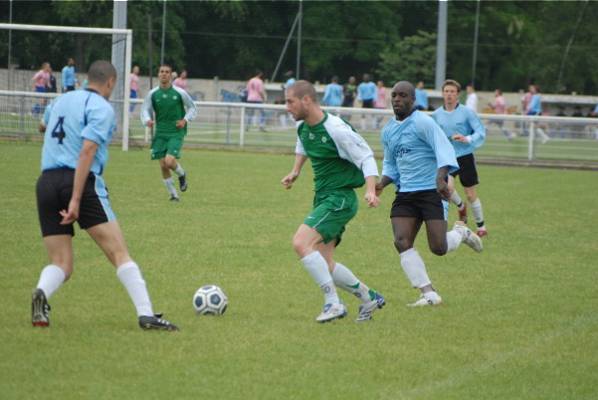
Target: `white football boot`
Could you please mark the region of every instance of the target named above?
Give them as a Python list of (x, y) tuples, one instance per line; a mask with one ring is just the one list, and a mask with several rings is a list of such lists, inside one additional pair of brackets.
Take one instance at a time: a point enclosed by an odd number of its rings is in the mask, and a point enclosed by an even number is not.
[(462, 242), (477, 252), (481, 252), (483, 249), (483, 245), (482, 241), (478, 235), (460, 221), (457, 221), (452, 229), (458, 232), (462, 235)]
[(347, 311), (345, 305), (341, 303), (331, 304), (333, 303), (325, 304), (322, 312), (316, 319), (317, 322), (322, 323), (332, 321), (332, 320), (344, 318), (347, 314)]
[(413, 303), (408, 304), (409, 307), (413, 307), (432, 306), (439, 305), (442, 303), (442, 299), (435, 290), (430, 292), (422, 293), (418, 300)]

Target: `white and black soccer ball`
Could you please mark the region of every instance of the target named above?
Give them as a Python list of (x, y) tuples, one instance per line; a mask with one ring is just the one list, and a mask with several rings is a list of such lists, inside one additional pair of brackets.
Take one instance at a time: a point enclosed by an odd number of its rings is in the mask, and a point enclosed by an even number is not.
[(195, 293), (193, 297), (193, 307), (198, 315), (221, 315), (225, 313), (228, 305), (228, 299), (227, 297), (221, 288), (215, 285), (206, 285), (199, 288)]

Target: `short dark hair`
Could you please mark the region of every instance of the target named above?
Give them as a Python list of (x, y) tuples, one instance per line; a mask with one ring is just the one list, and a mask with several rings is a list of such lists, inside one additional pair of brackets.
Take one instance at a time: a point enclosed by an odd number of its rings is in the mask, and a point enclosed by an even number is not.
[(445, 86), (452, 86), (456, 87), (458, 92), (462, 91), (461, 90), (461, 85), (456, 80), (448, 79), (444, 81), (442, 86), (442, 90), (444, 90)]
[(109, 61), (103, 60), (97, 60), (92, 63), (88, 71), (88, 83), (94, 83), (103, 84), (107, 82), (110, 78), (117, 78), (117, 72), (115, 68)]
[(159, 64), (159, 69), (157, 70), (159, 70), (164, 67), (166, 67), (170, 69), (172, 73), (173, 70), (174, 72), (174, 70), (171, 64), (170, 64), (166, 62)]
[(313, 85), (309, 81), (303, 80), (296, 81), (288, 90), (292, 92), (295, 97), (302, 98), (306, 96), (310, 97), (313, 101), (317, 101), (317, 97), (315, 89)]

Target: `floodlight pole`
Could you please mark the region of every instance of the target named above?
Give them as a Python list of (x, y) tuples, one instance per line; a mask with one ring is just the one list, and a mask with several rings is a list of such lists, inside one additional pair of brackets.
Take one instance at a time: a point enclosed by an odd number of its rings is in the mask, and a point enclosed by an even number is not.
[(165, 43), (166, 22), (166, 15), (167, 11), (166, 6), (166, 0), (164, 0), (163, 2), (163, 6), (162, 27), (162, 31), (161, 48), (160, 63), (162, 64), (164, 63)]
[(438, 20), (437, 35), (436, 58), (435, 85), (435, 90), (440, 90), (445, 79), (446, 73), (446, 53), (447, 31), (447, 12), (448, 4), (447, 0), (439, 0), (438, 5)]
[(296, 68), (296, 79), (299, 80), (300, 78), (300, 68), (301, 52), (302, 30), (303, 8), (303, 4), (302, 0), (299, 0), (298, 24), (297, 45)]
[(478, 37), (479, 27), (480, 5), (480, 0), (476, 0), (476, 15), (475, 19), (474, 38), (473, 48), (472, 65), (472, 70), (471, 83), (475, 88), (476, 69), (477, 59)]
[[(8, 83), (8, 89), (11, 90), (12, 88), (12, 74), (10, 64), (11, 66), (11, 58), (12, 36), (12, 30), (8, 29), (8, 57), (7, 61)], [(9, 9), (9, 24), (12, 24), (12, 15), (13, 7), (12, 9), (13, 4), (13, 0), (10, 0)]]
[(291, 39), (294, 33), (295, 28), (299, 20), (299, 14), (297, 14), (291, 28), (286, 40), (274, 71), (271, 77), (270, 82), (274, 82), (283, 59), (286, 52)]

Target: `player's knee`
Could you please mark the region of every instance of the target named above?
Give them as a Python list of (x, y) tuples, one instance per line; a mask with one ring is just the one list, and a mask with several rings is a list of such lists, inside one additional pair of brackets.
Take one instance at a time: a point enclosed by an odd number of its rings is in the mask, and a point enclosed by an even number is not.
[(432, 253), (438, 256), (442, 256), (446, 254), (448, 249), (446, 243), (442, 243), (444, 244), (430, 244), (430, 246), (429, 246)]
[(302, 258), (304, 257), (313, 251), (313, 250), (307, 241), (299, 235), (296, 234), (293, 238), (292, 243), (294, 251), (296, 252), (298, 256)]
[(394, 245), (398, 252), (400, 253), (407, 250), (412, 247), (413, 247), (413, 242), (409, 240), (405, 237), (402, 237), (398, 236), (400, 237), (395, 237), (394, 241)]

